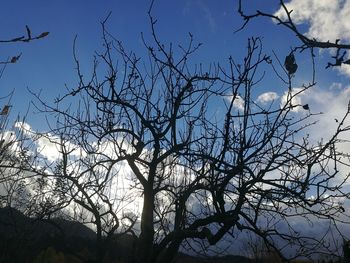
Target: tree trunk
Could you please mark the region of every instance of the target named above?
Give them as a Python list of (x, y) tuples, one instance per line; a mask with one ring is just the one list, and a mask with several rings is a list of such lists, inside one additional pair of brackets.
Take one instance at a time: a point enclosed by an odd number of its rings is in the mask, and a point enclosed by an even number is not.
[(102, 232), (101, 220), (100, 219), (98, 215), (96, 218), (96, 239), (96, 262), (102, 262), (105, 254), (105, 247), (103, 243)]
[(182, 240), (174, 240), (174, 241), (170, 243), (170, 244), (167, 248), (160, 252), (155, 262), (158, 263), (170, 263), (174, 259), (178, 252), (180, 246), (182, 242), (180, 241)]
[(152, 263), (153, 254), (154, 230), (153, 219), (154, 197), (152, 189), (145, 189), (144, 194), (144, 200), (142, 213), (141, 220), (141, 231), (136, 247), (136, 255), (134, 255), (135, 259), (134, 261), (138, 263)]

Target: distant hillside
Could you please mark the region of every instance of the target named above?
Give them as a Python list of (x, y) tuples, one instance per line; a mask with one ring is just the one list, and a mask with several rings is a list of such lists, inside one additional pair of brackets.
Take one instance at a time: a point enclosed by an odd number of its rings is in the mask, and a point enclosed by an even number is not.
[(49, 220), (40, 220), (28, 217), (24, 215), (19, 211), (13, 208), (7, 207), (0, 209), (0, 262), (15, 262), (28, 262), (26, 261), (33, 258), (40, 252), (50, 246), (54, 247), (61, 251), (70, 251), (74, 252), (94, 246), (95, 232), (81, 223), (58, 218), (56, 218)]
[(242, 256), (228, 255), (220, 257), (209, 257), (205, 258), (192, 256), (181, 253), (179, 253), (179, 254), (175, 259), (174, 263), (250, 263), (254, 262), (250, 259)]
[(0, 234), (2, 237), (11, 238), (22, 236), (26, 236), (28, 238), (41, 238), (49, 236), (58, 236), (62, 235), (68, 238), (73, 237), (78, 237), (91, 239), (95, 239), (95, 232), (89, 228), (79, 222), (71, 221), (59, 218), (55, 218), (48, 220), (41, 220), (30, 218), (24, 215), (19, 211), (13, 208), (6, 207), (4, 208), (0, 208)]
[[(25, 216), (19, 211), (13, 208), (5, 207), (7, 208), (0, 208), (0, 262), (13, 263), (32, 262), (34, 258), (37, 258), (39, 254), (42, 256), (49, 251), (63, 252), (64, 255), (75, 255), (78, 257), (83, 258), (87, 255), (93, 255), (95, 247), (95, 239), (96, 235), (94, 231), (79, 222), (71, 221), (59, 218), (54, 218), (49, 221), (45, 220), (38, 220)], [(129, 235), (124, 235), (113, 238), (110, 243), (106, 245), (108, 261), (105, 262), (121, 262), (125, 263), (130, 262), (130, 254), (135, 253), (133, 245), (136, 239)], [(240, 256), (234, 256), (230, 255), (221, 257), (216, 257), (204, 258), (187, 255), (180, 252), (172, 263), (252, 263), (250, 259)], [(85, 259), (77, 260), (73, 261), (63, 261), (65, 262), (85, 262)], [(48, 250), (48, 247), (54, 249)]]

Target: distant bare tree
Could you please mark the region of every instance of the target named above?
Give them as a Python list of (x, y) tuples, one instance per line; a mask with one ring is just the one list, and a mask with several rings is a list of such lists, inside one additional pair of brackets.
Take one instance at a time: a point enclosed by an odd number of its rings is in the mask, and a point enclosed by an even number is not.
[[(96, 53), (92, 73), (89, 77), (82, 71), (75, 47), (74, 52), (78, 78), (78, 85), (56, 101), (55, 106), (39, 99), (38, 107), (46, 114), (51, 114), (57, 118), (49, 133), (42, 133), (37, 139), (45, 137), (58, 148), (58, 160), (49, 162), (39, 151), (32, 172), (45, 178), (50, 177), (60, 186), (53, 191), (59, 194), (59, 198), (88, 211), (100, 236), (119, 230), (123, 214), (117, 214), (118, 206), (133, 198), (135, 204), (140, 197), (142, 204), (139, 220), (128, 219), (127, 231), (132, 231), (137, 239), (133, 261), (141, 263), (170, 262), (185, 241), (191, 246), (198, 240), (205, 246), (215, 245), (226, 236), (248, 231), (258, 236), (270, 247), (280, 252), (281, 258), (287, 245), (296, 248), (294, 256), (303, 255), (308, 256), (322, 248), (327, 249), (325, 241), (299, 232), (290, 221), (295, 218), (307, 222), (313, 220), (328, 220), (335, 224), (343, 212), (341, 198), (348, 196), (342, 189), (349, 175), (339, 174), (338, 163), (348, 165), (340, 159), (345, 155), (337, 150), (338, 136), (349, 129), (345, 124), (349, 109), (338, 123), (333, 136), (327, 140), (310, 139), (304, 132), (315, 123), (309, 118), (314, 115), (307, 105), (299, 105), (296, 98), (314, 86), (314, 82), (303, 86), (297, 93), (292, 90), (293, 75), (298, 73), (286, 71), (284, 76), (275, 76), (282, 79), (281, 85), (287, 94), (281, 104), (272, 102), (267, 105), (258, 104), (254, 93), (261, 83), (265, 70), (273, 71), (271, 58), (263, 53), (261, 41), (257, 38), (249, 39), (246, 56), (240, 64), (231, 57), (226, 67), (215, 64), (207, 66), (190, 64), (191, 55), (198, 50), (191, 34), (187, 46), (164, 45), (159, 39), (155, 31), (155, 21), (150, 14), (152, 33), (151, 44), (143, 39), (149, 56), (144, 60), (128, 50), (106, 30), (106, 20), (102, 22), (104, 51)], [(118, 195), (118, 188), (112, 180), (120, 181), (127, 177), (130, 190), (127, 194)], [(101, 230), (106, 215), (109, 230), (105, 233)], [(346, 221), (348, 217), (344, 214), (341, 220)]]
[(281, 262), (281, 260), (280, 256), (276, 253), (274, 249), (267, 247), (265, 242), (258, 236), (251, 233), (249, 233), (243, 241), (242, 244), (242, 251), (244, 251), (245, 256), (246, 256), (252, 260), (252, 262), (257, 263), (263, 263), (267, 262), (272, 263), (277, 263)]
[[(51, 134), (37, 134), (39, 140), (46, 140), (52, 145), (57, 146), (58, 157), (57, 161), (48, 160), (39, 153), (34, 157), (35, 161), (27, 165), (32, 165), (31, 171), (38, 180), (45, 178), (45, 182), (40, 189), (36, 190), (38, 200), (42, 200), (39, 204), (38, 215), (42, 215), (46, 217), (60, 210), (67, 217), (71, 219), (93, 227), (96, 231), (96, 262), (101, 262), (106, 254), (106, 244), (124, 233), (134, 234), (132, 230), (136, 221), (136, 216), (130, 212), (125, 211), (122, 206), (126, 206), (133, 201), (125, 194), (121, 194), (118, 188), (118, 179), (120, 171), (116, 168), (115, 163), (106, 158), (106, 154), (104, 151), (109, 146), (91, 145), (90, 138), (85, 137), (77, 138), (76, 130), (70, 130), (67, 122), (65, 133), (61, 133), (61, 137), (56, 137)], [(80, 144), (71, 144), (73, 141), (77, 143), (80, 139)]]
[[(7, 206), (16, 206), (25, 209), (25, 203), (29, 197), (26, 187), (26, 176), (24, 170), (26, 170), (23, 165), (28, 162), (29, 157), (27, 147), (29, 145), (23, 144), (25, 140), (24, 134), (18, 131), (14, 125), (9, 123), (9, 119), (12, 107), (11, 103), (13, 94), (13, 90), (10, 94), (1, 96), (0, 101), (3, 105), (0, 105), (0, 207)], [(48, 36), (50, 32), (43, 32), (40, 34), (32, 34), (31, 30), (26, 24), (26, 34), (8, 39), (0, 39), (0, 44), (15, 44), (21, 42), (30, 42), (36, 40), (42, 39)], [(0, 59), (0, 63), (1, 67), (0, 72), (0, 79), (2, 77), (6, 67), (9, 64), (17, 63), (21, 56), (21, 52), (20, 54), (9, 57), (5, 59)], [(21, 121), (23, 122), (25, 118), (23, 117)], [(19, 121), (19, 116), (16, 120)]]
[[(21, 142), (23, 138), (22, 134), (15, 134), (14, 127), (9, 127), (9, 122), (10, 110), (12, 106), (10, 103), (14, 92), (12, 92), (6, 96), (2, 95), (0, 98), (2, 104), (0, 107), (0, 171), (1, 174), (0, 179), (0, 194), (4, 188), (13, 188), (12, 183), (18, 184), (18, 181), (13, 178), (17, 176), (12, 175), (9, 171), (13, 171), (17, 169), (10, 169), (16, 167), (15, 163), (19, 163), (21, 158), (25, 156), (19, 156), (13, 153), (20, 149), (18, 146)], [(43, 32), (40, 34), (32, 34), (31, 30), (26, 24), (26, 34), (8, 39), (0, 39), (0, 43), (14, 44), (18, 42), (29, 42), (47, 37), (49, 34), (49, 32)], [(0, 65), (2, 65), (0, 71), (0, 80), (8, 63), (9, 65), (17, 62), (21, 56), (21, 54), (18, 55), (10, 56), (6, 59), (0, 59)], [(12, 193), (13, 195), (16, 191), (12, 189)], [(11, 180), (11, 186), (7, 185)], [(10, 194), (6, 198), (11, 198)], [(3, 200), (0, 200), (0, 204), (1, 204)], [(23, 151), (20, 155), (25, 153)], [(18, 174), (18, 171), (15, 172)]]

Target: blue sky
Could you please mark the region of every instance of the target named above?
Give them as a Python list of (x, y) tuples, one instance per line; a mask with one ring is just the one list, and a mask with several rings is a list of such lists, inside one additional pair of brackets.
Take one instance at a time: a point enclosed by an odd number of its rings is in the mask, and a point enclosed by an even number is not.
[[(139, 54), (145, 51), (140, 35), (143, 31), (148, 38), (150, 31), (150, 26), (147, 14), (149, 1), (134, 0), (128, 1), (27, 1), (12, 0), (4, 2), (0, 11), (2, 22), (0, 26), (1, 38), (6, 39), (25, 34), (25, 25), (29, 26), (34, 34), (49, 30), (50, 34), (46, 39), (29, 43), (4, 44), (0, 46), (2, 60), (22, 52), (22, 57), (18, 63), (7, 67), (4, 76), (0, 79), (1, 95), (4, 96), (14, 89), (15, 93), (12, 102), (12, 114), (25, 113), (29, 102), (32, 98), (27, 91), (27, 87), (35, 91), (42, 90), (42, 95), (51, 103), (56, 96), (65, 92), (64, 84), (73, 89), (77, 79), (75, 73), (72, 53), (73, 39), (77, 35), (77, 49), (79, 57), (88, 70), (91, 64), (94, 51), (101, 49), (101, 28), (100, 23), (111, 10), (112, 14), (108, 26), (109, 31), (117, 38), (123, 41), (127, 49), (132, 50)], [(172, 42), (176, 45), (188, 41), (188, 31), (193, 34), (196, 41), (204, 44), (195, 57), (197, 62), (208, 63), (213, 62), (225, 63), (230, 55), (241, 58), (245, 50), (247, 38), (253, 36), (263, 36), (266, 49), (269, 53), (273, 49), (278, 53), (285, 54), (295, 40), (291, 34), (274, 26), (270, 20), (260, 20), (251, 24), (247, 29), (235, 34), (234, 31), (243, 23), (236, 11), (236, 1), (222, 1), (218, 2), (205, 0), (182, 0), (180, 1), (156, 1), (153, 12), (158, 21), (157, 26), (157, 31), (161, 40), (166, 43)], [(268, 5), (262, 6), (260, 1), (250, 1), (251, 5), (257, 8), (273, 11), (277, 11), (276, 1), (264, 1)], [(284, 41), (289, 38), (288, 45), (275, 43)], [(32, 114), (27, 117), (37, 119)]]
[[(0, 44), (1, 56), (2, 60), (22, 52), (22, 58), (16, 63), (7, 67), (3, 76), (0, 80), (1, 96), (7, 95), (10, 91), (15, 90), (15, 94), (12, 101), (12, 116), (22, 115), (26, 112), (29, 102), (34, 98), (28, 93), (27, 88), (37, 92), (41, 90), (42, 97), (51, 103), (55, 97), (65, 93), (65, 83), (70, 88), (74, 88), (77, 80), (75, 72), (72, 53), (73, 39), (77, 35), (77, 51), (83, 65), (88, 69), (91, 64), (94, 51), (101, 49), (101, 27), (100, 22), (106, 17), (108, 13), (112, 12), (108, 25), (109, 31), (117, 38), (122, 41), (127, 49), (134, 51), (141, 56), (146, 51), (141, 41), (141, 32), (150, 38), (150, 26), (147, 12), (149, 5), (149, 1), (134, 0), (128, 1), (110, 1), (106, 0), (98, 1), (44, 1), (36, 0), (30, 1), (12, 0), (3, 2), (0, 14), (2, 21), (0, 25), (0, 38), (6, 39), (25, 34), (25, 25), (29, 26), (34, 34), (39, 34), (44, 31), (49, 31), (50, 35), (45, 39), (28, 43), (8, 44)], [(244, 30), (237, 33), (233, 32), (242, 25), (242, 20), (237, 12), (237, 1), (182, 0), (180, 1), (156, 1), (153, 10), (153, 15), (158, 21), (156, 28), (160, 39), (165, 43), (184, 44), (188, 39), (188, 31), (193, 34), (197, 42), (204, 44), (194, 57), (194, 62), (208, 64), (212, 62), (225, 64), (231, 54), (233, 58), (241, 59), (244, 54), (248, 36), (262, 36), (265, 51), (270, 54), (273, 49), (282, 60), (294, 44), (298, 43), (293, 34), (275, 25), (270, 19), (258, 19), (254, 21)], [(349, 82), (347, 77), (323, 68), (327, 61), (322, 59), (319, 63), (318, 83), (328, 88), (334, 81), (342, 83)], [(273, 0), (265, 1), (256, 1), (250, 1), (246, 7), (248, 11), (259, 9), (274, 12), (278, 10), (278, 1)], [(299, 71), (295, 81), (303, 83), (304, 79), (309, 77), (309, 59), (302, 54), (297, 57), (300, 66), (306, 65), (305, 70)], [(41, 118), (29, 112), (28, 118), (34, 126), (42, 122)], [(271, 81), (271, 86), (266, 88), (277, 92), (281, 90)]]

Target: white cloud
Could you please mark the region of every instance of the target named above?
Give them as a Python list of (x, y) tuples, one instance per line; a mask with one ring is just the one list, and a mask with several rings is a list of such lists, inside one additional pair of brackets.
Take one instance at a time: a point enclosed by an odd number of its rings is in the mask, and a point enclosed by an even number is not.
[(53, 143), (50, 143), (49, 138), (44, 138), (44, 136), (41, 136), (33, 130), (29, 124), (25, 122), (15, 122), (14, 127), (18, 130), (20, 134), (24, 135), (24, 140), (32, 141), (36, 143), (36, 145), (35, 149), (31, 149), (37, 152), (39, 152), (50, 161), (54, 161), (54, 160), (58, 159), (58, 153), (57, 146), (54, 150)]
[[(350, 40), (350, 25), (348, 22), (348, 18), (350, 14), (350, 1), (330, 0), (293, 0), (286, 4), (287, 10), (293, 10), (291, 16), (294, 22), (298, 24), (306, 23), (309, 24), (309, 29), (307, 33), (308, 36), (324, 41), (334, 41), (338, 39)], [(286, 12), (281, 7), (275, 14), (281, 18), (286, 19)]]
[(33, 133), (33, 131), (30, 125), (24, 122), (16, 122), (14, 125), (14, 127), (18, 129), (18, 130), (22, 132), (26, 135), (32, 135)]
[[(309, 91), (303, 98), (309, 104), (311, 113), (315, 113), (322, 112), (322, 114), (313, 116), (309, 120), (309, 122), (316, 121), (318, 122), (314, 125), (310, 126), (305, 132), (310, 135), (309, 140), (316, 145), (318, 141), (323, 140), (324, 143), (333, 136), (347, 111), (350, 97), (350, 86), (346, 86), (341, 89), (335, 90), (334, 88), (338, 84), (332, 84), (328, 90), (323, 90), (317, 87)], [(349, 154), (350, 131), (347, 131), (340, 134), (339, 139), (344, 140), (336, 145), (336, 150), (342, 152)], [(342, 180), (343, 177), (349, 173), (349, 167), (339, 163), (337, 168), (339, 172), (336, 180)], [(349, 117), (342, 126), (342, 128), (348, 127), (350, 123)], [(331, 169), (333, 163), (329, 163), (329, 168)], [(349, 161), (344, 159), (345, 163)]]
[(44, 156), (50, 161), (54, 161), (60, 159), (60, 150), (59, 143), (60, 141), (58, 137), (53, 136), (49, 134), (48, 134), (44, 136), (40, 136), (40, 137), (37, 141), (38, 147), (37, 151), (41, 153), (40, 154)]
[(330, 89), (331, 90), (338, 91), (342, 89), (343, 88), (343, 84), (338, 82), (335, 82), (331, 84)]
[(61, 158), (61, 145), (63, 142), (66, 151), (70, 152), (70, 155), (78, 157), (82, 157), (86, 156), (86, 152), (80, 147), (68, 141), (64, 141), (62, 142), (61, 138), (55, 135), (48, 133), (41, 133), (34, 131), (28, 123), (22, 122), (16, 122), (14, 126), (16, 128), (25, 135), (27, 136), (27, 139), (29, 139), (36, 143), (37, 146), (36, 151), (49, 161), (52, 162)]
[[(322, 116), (318, 116), (319, 120), (318, 124), (314, 126), (319, 137), (328, 138), (333, 134), (336, 128), (338, 123), (347, 111), (350, 97), (350, 86), (345, 87), (341, 90), (336, 91), (331, 88), (335, 86), (332, 84), (329, 90), (322, 90), (317, 88), (307, 93), (305, 100), (307, 100), (310, 106), (312, 112), (323, 112)], [(349, 122), (346, 124), (350, 124)], [(350, 133), (349, 138), (350, 140)]]
[[(306, 34), (308, 37), (323, 41), (328, 41), (335, 42), (338, 38), (343, 42), (350, 42), (350, 25), (349, 21), (350, 13), (350, 1), (348, 0), (295, 0), (291, 0), (286, 6), (288, 10), (292, 10), (291, 17), (295, 24), (308, 24), (308, 30)], [(350, 75), (350, 65), (343, 65), (339, 69), (344, 74)], [(274, 14), (285, 20), (287, 17), (283, 8), (281, 8)]]
[[(347, 111), (350, 98), (350, 85), (346, 86), (339, 83), (333, 83), (327, 90), (316, 86), (294, 97), (292, 100), (293, 105), (299, 104), (300, 105), (309, 104), (310, 109), (310, 113), (317, 114), (312, 116), (307, 122), (309, 123), (313, 122), (317, 122), (316, 124), (312, 125), (305, 130), (305, 134), (309, 134), (309, 138), (310, 142), (316, 145), (322, 139), (324, 143), (333, 136)], [(337, 150), (345, 153), (349, 153), (350, 132), (348, 131), (341, 134), (339, 138), (344, 142), (337, 144)], [(349, 173), (349, 170), (347, 166), (339, 164), (338, 169), (340, 172), (340, 176)], [(287, 100), (288, 93), (286, 92), (281, 98), (281, 104), (285, 103)], [(292, 110), (302, 113), (304, 111), (302, 107), (296, 107)], [(344, 123), (342, 127), (346, 127), (350, 125), (350, 121), (348, 118)], [(292, 94), (299, 92), (301, 88), (293, 88)], [(319, 115), (316, 113), (323, 113)], [(339, 177), (340, 180), (343, 177)]]
[[(306, 96), (307, 91), (301, 91), (304, 89), (300, 88), (294, 88), (290, 91), (286, 91), (281, 98), (281, 108), (285, 106), (287, 104), (285, 103), (289, 103), (293, 106), (302, 105), (302, 97)], [(291, 111), (298, 112), (302, 110), (302, 107), (295, 107), (291, 109), (293, 110)]]
[(276, 92), (267, 92), (265, 93), (264, 93), (258, 96), (257, 101), (257, 102), (265, 104), (269, 102), (273, 101), (279, 98), (279, 97)]
[(233, 95), (228, 95), (230, 96), (226, 96), (226, 99), (233, 104), (233, 107), (240, 111), (243, 111), (244, 109), (245, 102), (243, 98), (238, 95), (236, 95), (234, 101), (232, 102), (232, 100), (234, 97)]

